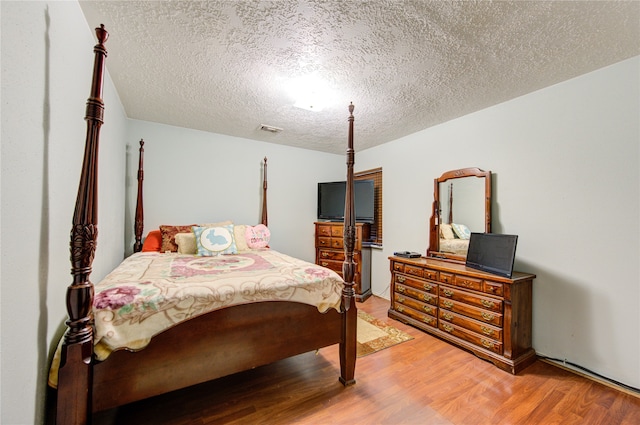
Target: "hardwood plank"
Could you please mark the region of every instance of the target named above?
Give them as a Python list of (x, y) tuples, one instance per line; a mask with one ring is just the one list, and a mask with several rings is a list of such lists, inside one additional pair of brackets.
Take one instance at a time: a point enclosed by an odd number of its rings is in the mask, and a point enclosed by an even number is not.
[(532, 424), (582, 424), (587, 423), (640, 424), (640, 398), (538, 360), (516, 376), (501, 370), (492, 364), (421, 331), (386, 317), (389, 301), (374, 296), (356, 306), (376, 317), (412, 335), (414, 339), (359, 359), (356, 365), (356, 385), (345, 388), (338, 382), (339, 371), (338, 348), (334, 346), (303, 354), (265, 366), (97, 414), (93, 425), (119, 425), (152, 423), (157, 425), (266, 423), (273, 424), (341, 424), (353, 423), (398, 424), (501, 424), (523, 423)]

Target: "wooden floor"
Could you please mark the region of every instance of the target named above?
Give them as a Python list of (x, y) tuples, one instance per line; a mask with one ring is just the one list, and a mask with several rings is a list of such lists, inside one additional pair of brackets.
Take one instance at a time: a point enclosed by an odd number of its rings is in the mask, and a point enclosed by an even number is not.
[(345, 388), (338, 382), (339, 367), (337, 347), (324, 348), (318, 354), (308, 353), (266, 366), (201, 385), (98, 414), (93, 425), (165, 424), (474, 424), (640, 424), (640, 398), (614, 389), (541, 361), (535, 363), (516, 377), (469, 353), (411, 327), (387, 318), (388, 300), (372, 296), (364, 303), (358, 303), (358, 307), (412, 335), (412, 340), (359, 359), (356, 366), (356, 385)]

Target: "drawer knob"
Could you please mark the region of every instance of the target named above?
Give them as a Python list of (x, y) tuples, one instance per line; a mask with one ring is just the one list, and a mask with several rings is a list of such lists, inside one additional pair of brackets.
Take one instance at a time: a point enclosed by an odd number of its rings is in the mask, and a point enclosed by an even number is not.
[(433, 288), (433, 286), (429, 284), (424, 283), (423, 288), (427, 291), (431, 291)]
[(444, 289), (443, 291), (444, 295), (449, 296), (447, 297), (451, 297), (454, 293), (453, 291), (448, 289)]
[(398, 282), (403, 283), (407, 280), (406, 279), (404, 276), (398, 276), (397, 279)]
[(442, 317), (446, 320), (451, 321), (453, 318), (454, 317), (453, 314), (449, 313), (444, 313)]
[(452, 308), (454, 304), (453, 303), (452, 301), (447, 300), (443, 300), (443, 303), (444, 307), (448, 308)]
[(446, 324), (443, 324), (442, 326), (445, 331), (450, 333), (451, 332), (455, 329), (450, 325)]
[(321, 262), (321, 264), (323, 267), (327, 267), (329, 264), (328, 262)]
[(422, 321), (428, 324), (432, 324), (433, 320), (432, 318), (428, 317), (423, 317)]
[(426, 294), (422, 294), (421, 298), (425, 301), (427, 302), (431, 302), (433, 298), (432, 296)]
[(400, 296), (397, 299), (397, 300), (399, 303), (403, 303), (405, 302), (405, 298)]
[(483, 319), (487, 321), (491, 321), (494, 320), (495, 316), (495, 315), (489, 313), (483, 312), (481, 312), (481, 315)]
[(397, 307), (396, 305), (396, 310), (401, 313), (404, 312), (404, 307), (400, 305), (398, 305)]
[(396, 288), (397, 292), (402, 293), (403, 293), (405, 292), (405, 288), (401, 286), (399, 286)]
[(326, 257), (325, 258), (329, 256), (329, 253), (325, 251), (324, 251), (321, 253), (322, 257)]
[(431, 314), (433, 312), (433, 308), (429, 306), (425, 306), (427, 305), (423, 306), (423, 310), (427, 313)]
[(495, 307), (495, 303), (493, 301), (485, 300), (481, 300), (481, 304), (487, 308), (493, 308)]

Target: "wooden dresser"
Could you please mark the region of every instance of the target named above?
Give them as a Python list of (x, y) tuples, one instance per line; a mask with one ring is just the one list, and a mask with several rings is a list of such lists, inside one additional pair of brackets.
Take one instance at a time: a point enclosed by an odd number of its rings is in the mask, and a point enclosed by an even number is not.
[(479, 357), (490, 361), (500, 368), (515, 374), (535, 361), (536, 355), (531, 345), (532, 309), (532, 282), (536, 275), (514, 272), (511, 279), (469, 268), (464, 265), (435, 259), (419, 258), (410, 259), (393, 256), (389, 257), (392, 278), (390, 286), (391, 306), (388, 312), (389, 317), (418, 328), (470, 351)]
[[(344, 248), (343, 222), (315, 222), (315, 232), (316, 264), (332, 269), (342, 276), (342, 266), (345, 259)], [(365, 301), (371, 294), (371, 249), (364, 241), (368, 241), (370, 233), (370, 225), (367, 223), (356, 223), (356, 237), (353, 260), (356, 265), (354, 278), (356, 297), (356, 301)]]

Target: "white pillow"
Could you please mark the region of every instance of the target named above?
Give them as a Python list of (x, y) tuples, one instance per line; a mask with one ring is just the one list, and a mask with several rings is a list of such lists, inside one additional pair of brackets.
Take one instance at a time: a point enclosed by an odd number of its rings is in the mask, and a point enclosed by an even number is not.
[(176, 234), (175, 239), (176, 243), (178, 247), (178, 253), (182, 254), (186, 254), (195, 255), (197, 252), (197, 247), (195, 235), (192, 231), (191, 233), (180, 233)]
[(450, 240), (451, 239), (455, 239), (455, 236), (451, 225), (449, 224), (440, 224), (440, 235), (442, 239)]
[(248, 252), (251, 250), (247, 244), (245, 236), (247, 225), (234, 225), (234, 236), (237, 249), (238, 253)]

